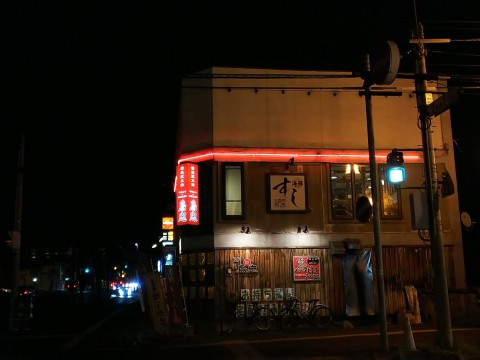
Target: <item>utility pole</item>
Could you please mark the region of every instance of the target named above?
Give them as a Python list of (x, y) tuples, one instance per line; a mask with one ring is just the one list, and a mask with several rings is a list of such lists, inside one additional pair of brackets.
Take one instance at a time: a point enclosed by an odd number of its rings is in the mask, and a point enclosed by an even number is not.
[(20, 264), (21, 235), (22, 221), (23, 188), (24, 153), (25, 140), (23, 133), (20, 137), (19, 142), (17, 169), (16, 198), (15, 211), (15, 219), (14, 230), (8, 233), (12, 239), (13, 268), (12, 271), (12, 285), (9, 314), (9, 331), (14, 331), (15, 329), (16, 311), (19, 286)]
[(417, 27), (417, 37), (418, 41), (417, 50), (417, 56), (415, 70), (415, 87), (417, 104), (420, 116), (425, 177), (429, 224), (429, 230), (431, 245), (432, 260), (434, 272), (434, 287), (437, 335), (436, 340), (437, 345), (442, 348), (453, 348), (453, 341), (449, 301), (444, 252), (443, 235), (441, 216), (439, 205), (438, 180), (437, 168), (432, 137), (431, 120), (426, 101), (427, 86), (426, 75), (427, 74), (425, 57), (426, 53), (424, 45), (422, 41), (424, 38), (422, 25), (418, 22)]
[(370, 65), (370, 57), (366, 54), (365, 61), (365, 74), (364, 81), (366, 112), (368, 140), (370, 168), (373, 214), (373, 222), (375, 245), (377, 286), (380, 322), (381, 347), (384, 352), (388, 351), (388, 337), (385, 298), (384, 277), (380, 221), (381, 215), (380, 211), (378, 189), (378, 178), (376, 166), (375, 149), (374, 131), (371, 98), (372, 97), (371, 90), (372, 81)]

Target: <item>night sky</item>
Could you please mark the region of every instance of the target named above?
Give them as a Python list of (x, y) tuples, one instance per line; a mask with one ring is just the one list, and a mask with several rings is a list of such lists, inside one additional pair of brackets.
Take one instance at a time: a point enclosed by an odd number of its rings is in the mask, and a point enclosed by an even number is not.
[[(66, 247), (76, 244), (93, 247), (117, 243), (129, 248), (136, 242), (147, 245), (161, 230), (160, 218), (173, 201), (172, 186), (174, 167), (175, 137), (181, 76), (212, 66), (231, 66), (355, 71), (361, 68), (363, 55), (377, 43), (386, 40), (396, 40), (403, 54), (401, 71), (413, 73), (413, 61), (408, 52), (408, 41), (414, 28), (414, 1), (358, 1), (353, 4), (346, 2), (298, 1), (293, 4), (250, 2), (157, 1), (147, 5), (137, 1), (8, 1), (0, 4), (0, 77), (2, 118), (0, 122), (1, 207), (0, 228), (2, 243), (7, 237), (6, 232), (14, 227), (16, 144), (20, 132), (26, 136), (22, 245), (36, 247)], [(480, 22), (473, 2), (417, 1), (417, 16), (425, 26), (425, 37), (480, 38)], [(429, 71), (478, 76), (479, 43), (462, 43), (433, 48), (427, 60)], [(466, 131), (458, 138), (470, 152), (479, 153), (478, 148), (470, 149), (466, 137), (472, 131)], [(474, 94), (462, 98), (470, 101)]]

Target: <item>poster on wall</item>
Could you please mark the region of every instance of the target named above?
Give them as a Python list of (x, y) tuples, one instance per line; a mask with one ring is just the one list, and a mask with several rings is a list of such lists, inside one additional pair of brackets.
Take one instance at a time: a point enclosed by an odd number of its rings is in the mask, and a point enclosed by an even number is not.
[(275, 300), (279, 301), (283, 301), (284, 299), (284, 289), (282, 288), (275, 288)]
[(198, 179), (198, 164), (186, 163), (184, 164), (177, 165), (176, 172), (177, 181), (176, 188), (177, 225), (181, 226), (184, 225), (199, 225), (199, 202)]
[(307, 200), (305, 174), (292, 174), (286, 173), (284, 174), (268, 174), (267, 177), (268, 193), (268, 211), (274, 213), (303, 213), (307, 212)]
[(264, 301), (271, 301), (273, 299), (273, 295), (272, 290), (271, 288), (264, 288), (263, 291), (263, 297)]
[(320, 261), (318, 257), (314, 256), (293, 256), (293, 271), (294, 281), (317, 281), (321, 280), (320, 275)]
[(241, 301), (250, 301), (250, 289), (241, 289), (241, 296), (240, 294)]
[(286, 295), (286, 299), (288, 300), (292, 300), (295, 296), (294, 288), (286, 288), (285, 291)]

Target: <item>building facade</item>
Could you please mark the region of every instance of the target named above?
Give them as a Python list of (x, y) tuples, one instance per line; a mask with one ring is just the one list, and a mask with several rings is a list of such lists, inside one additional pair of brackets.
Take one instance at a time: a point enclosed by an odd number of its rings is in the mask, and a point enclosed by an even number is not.
[[(421, 132), (418, 126), (418, 112), (413, 80), (397, 79), (391, 85), (371, 88), (384, 93), (371, 97), (380, 211), (380, 239), (375, 239), (371, 211), (372, 197), (370, 163), (363, 80), (348, 73), (234, 68), (212, 68), (186, 77), (183, 81), (177, 142), (177, 173), (176, 194), (180, 194), (178, 174), (195, 177), (193, 222), (186, 222), (186, 206), (177, 204), (177, 225), (183, 288), (188, 311), (193, 316), (221, 317), (227, 301), (251, 303), (268, 303), (277, 312), (292, 295), (304, 300), (317, 299), (331, 307), (336, 316), (374, 315), (378, 312), (375, 243), (381, 241), (387, 316), (409, 309), (405, 288), (412, 286), (423, 294), (423, 316), (431, 316), (429, 295), (433, 286), (431, 255), (423, 201), (425, 183)], [(458, 199), (456, 193), (439, 196), (448, 284), (453, 289), (466, 287)], [(432, 119), (431, 130), (438, 174), (448, 176), (456, 187), (450, 115), (447, 111)], [(403, 152), (407, 179), (399, 188), (386, 180), (386, 158), (393, 148)], [(447, 89), (445, 84), (428, 82), (431, 100)]]

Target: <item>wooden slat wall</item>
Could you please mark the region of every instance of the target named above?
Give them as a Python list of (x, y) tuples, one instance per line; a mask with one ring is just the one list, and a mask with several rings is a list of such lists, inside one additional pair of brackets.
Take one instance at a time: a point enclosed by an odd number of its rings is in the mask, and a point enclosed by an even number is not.
[[(239, 299), (240, 289), (269, 288), (294, 288), (295, 295), (303, 300), (317, 298), (332, 308), (336, 316), (343, 316), (345, 310), (342, 256), (331, 256), (327, 249), (219, 249), (215, 251), (215, 288), (216, 316), (220, 316), (225, 299)], [(405, 308), (405, 299), (404, 286), (412, 285), (419, 289), (431, 289), (433, 284), (430, 247), (383, 247), (382, 255), (385, 285), (386, 314), (392, 315)], [(306, 255), (319, 257), (321, 263), (322, 281), (318, 282), (293, 282), (293, 256)], [(258, 273), (254, 275), (239, 275), (235, 273), (235, 267), (233, 261), (236, 256), (242, 259), (249, 258), (258, 268)], [(453, 258), (453, 252), (451, 247), (445, 247), (445, 253), (448, 281), (450, 287), (454, 287)], [(232, 277), (226, 277), (226, 269), (229, 265), (232, 269)], [(373, 257), (374, 275), (376, 272), (375, 255)], [(377, 288), (376, 279), (374, 279), (375, 293)], [(375, 294), (376, 302), (379, 297)]]
[[(329, 306), (337, 313), (341, 314), (344, 308), (343, 303), (343, 282), (342, 261), (341, 257), (333, 257), (328, 255), (328, 249), (247, 249), (243, 250), (235, 249), (215, 250), (216, 303), (220, 305), (216, 307), (218, 317), (223, 306), (224, 299), (239, 299), (240, 289), (269, 288), (273, 289), (278, 288), (293, 288), (297, 297), (303, 300), (318, 299)], [(322, 282), (293, 282), (293, 256), (302, 256), (318, 256), (321, 262)], [(242, 259), (249, 258), (258, 268), (258, 274), (252, 275), (236, 275), (233, 260), (237, 255)], [(227, 265), (232, 267), (232, 277), (225, 277)]]
[[(433, 288), (433, 271), (430, 247), (383, 247), (382, 255), (385, 287), (386, 309), (387, 314), (395, 314), (400, 310), (406, 308), (404, 286), (411, 285), (415, 286), (418, 290), (431, 292)], [(455, 278), (453, 262), (453, 248), (447, 245), (444, 250), (447, 280), (449, 288), (455, 289)]]

